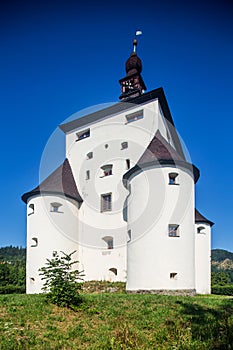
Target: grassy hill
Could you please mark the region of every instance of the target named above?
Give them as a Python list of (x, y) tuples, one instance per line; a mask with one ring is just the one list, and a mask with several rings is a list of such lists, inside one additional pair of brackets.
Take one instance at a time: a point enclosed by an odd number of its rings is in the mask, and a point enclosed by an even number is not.
[(84, 301), (76, 311), (46, 303), (44, 295), (10, 295), (0, 296), (0, 350), (7, 350), (20, 349), (24, 350), (31, 349), (43, 350), (56, 349), (73, 350), (81, 349), (118, 350), (123, 349), (144, 350), (148, 349), (165, 350), (175, 349), (184, 350), (233, 350), (233, 298), (214, 296), (183, 297), (152, 295), (128, 295), (124, 293), (102, 293), (100, 294), (83, 294)]

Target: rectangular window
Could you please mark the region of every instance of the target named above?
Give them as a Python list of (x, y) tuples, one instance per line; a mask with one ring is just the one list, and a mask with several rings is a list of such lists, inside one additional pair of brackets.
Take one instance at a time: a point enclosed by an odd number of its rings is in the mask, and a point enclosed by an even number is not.
[(101, 167), (102, 171), (102, 173), (100, 177), (104, 177), (112, 175), (112, 170), (113, 166), (112, 164), (108, 164), (106, 165), (105, 165)]
[(142, 110), (126, 115), (126, 123), (130, 123), (138, 120), (143, 118), (143, 110)]
[(101, 212), (110, 211), (112, 210), (112, 193), (108, 193), (106, 194), (102, 194), (101, 197)]
[(179, 225), (175, 224), (172, 224), (168, 226), (168, 233), (169, 237), (179, 237)]
[(178, 184), (177, 181), (178, 173), (169, 173), (169, 185), (177, 185)]
[(176, 279), (177, 277), (177, 273), (176, 272), (172, 272), (171, 274), (170, 272), (170, 279)]
[(126, 169), (130, 169), (130, 159), (126, 159)]
[(90, 178), (90, 170), (87, 170), (86, 173), (86, 180), (89, 180)]
[(75, 141), (79, 141), (84, 139), (90, 137), (90, 129), (86, 129), (86, 130), (81, 131), (77, 133), (76, 132), (77, 140)]

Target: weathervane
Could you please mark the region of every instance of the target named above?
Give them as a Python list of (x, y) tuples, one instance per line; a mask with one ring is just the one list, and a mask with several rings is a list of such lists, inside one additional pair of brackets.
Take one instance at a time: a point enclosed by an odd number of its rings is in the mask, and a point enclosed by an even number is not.
[(133, 42), (133, 52), (137, 53), (136, 52), (137, 42), (136, 36), (141, 35), (142, 35), (142, 31), (139, 31), (139, 30), (135, 32), (135, 38)]

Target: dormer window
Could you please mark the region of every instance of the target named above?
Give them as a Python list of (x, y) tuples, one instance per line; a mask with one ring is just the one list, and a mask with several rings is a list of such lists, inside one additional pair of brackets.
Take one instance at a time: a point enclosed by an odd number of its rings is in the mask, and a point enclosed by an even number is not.
[(105, 165), (101, 167), (102, 171), (102, 173), (101, 177), (104, 177), (112, 175), (112, 170), (113, 166), (112, 164), (108, 164), (106, 165)]
[(143, 118), (143, 110), (139, 111), (138, 111), (131, 114), (126, 115), (126, 123), (130, 123), (138, 120)]
[(179, 174), (174, 172), (170, 173), (169, 174), (169, 185), (175, 185), (179, 184), (177, 182), (177, 178)]
[(51, 210), (49, 211), (54, 212), (61, 212), (60, 209), (60, 208), (62, 205), (62, 204), (55, 202), (53, 203), (51, 203)]
[(90, 137), (90, 129), (86, 129), (86, 130), (81, 131), (77, 133), (76, 132), (77, 140), (75, 141), (79, 141), (84, 139)]
[(169, 237), (179, 237), (179, 225), (175, 224), (170, 224), (168, 227), (168, 233)]

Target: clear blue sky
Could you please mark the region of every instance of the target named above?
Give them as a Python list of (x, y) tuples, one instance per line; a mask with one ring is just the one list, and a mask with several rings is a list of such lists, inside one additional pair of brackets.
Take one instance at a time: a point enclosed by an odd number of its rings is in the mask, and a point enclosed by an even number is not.
[(201, 170), (201, 176), (196, 188), (197, 209), (215, 223), (213, 230), (212, 247), (233, 251), (232, 213), (233, 191), (232, 179), (233, 169), (232, 159), (233, 141), (232, 135), (233, 117), (233, 6), (231, 1), (165, 1), (86, 1), (82, 3), (78, 1), (10, 1), (0, 2), (0, 33), (1, 53), (0, 58), (1, 168), (0, 176), (1, 196), (0, 206), (1, 218), (0, 246), (13, 245), (25, 246), (26, 230), (25, 204), (21, 200), (21, 195), (38, 184), (40, 159), (46, 142), (56, 127), (72, 114), (86, 107), (106, 102), (117, 101), (120, 91), (118, 80), (125, 75), (124, 66), (126, 60), (131, 52), (133, 35), (136, 29), (142, 30), (143, 34), (139, 39), (138, 54), (144, 63), (142, 75), (149, 91), (160, 86), (164, 88), (173, 118), (176, 126), (190, 152), (192, 160)]

